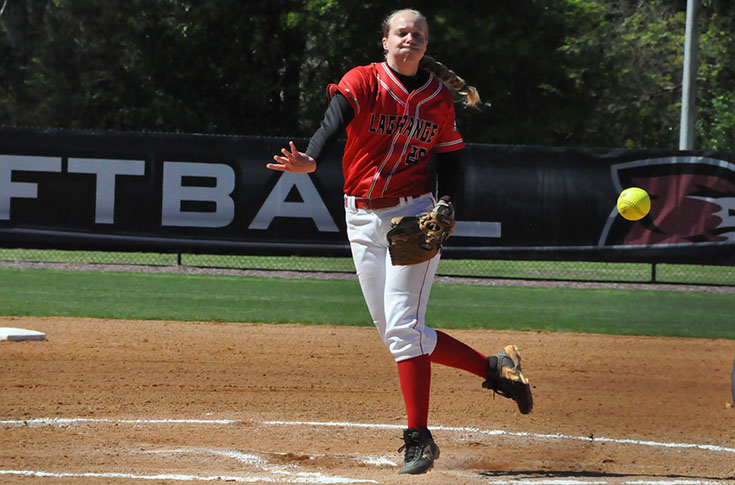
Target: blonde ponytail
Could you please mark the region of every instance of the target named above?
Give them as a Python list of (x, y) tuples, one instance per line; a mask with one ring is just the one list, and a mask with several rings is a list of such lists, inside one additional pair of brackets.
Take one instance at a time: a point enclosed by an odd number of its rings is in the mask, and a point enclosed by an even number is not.
[(420, 62), (419, 67), (424, 70), (433, 74), (452, 90), (465, 97), (465, 104), (474, 107), (481, 101), (478, 91), (475, 87), (467, 85), (464, 79), (446, 66), (429, 56), (425, 55)]

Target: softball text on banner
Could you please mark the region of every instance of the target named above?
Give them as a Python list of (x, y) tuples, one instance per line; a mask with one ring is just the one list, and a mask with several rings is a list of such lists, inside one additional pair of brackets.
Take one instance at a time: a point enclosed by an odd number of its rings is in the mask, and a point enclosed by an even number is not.
[[(347, 256), (349, 252), (345, 231), (340, 158), (343, 146), (339, 143), (314, 175), (297, 175), (270, 171), (264, 166), (289, 140), (276, 138), (8, 129), (0, 129), (0, 246), (9, 247), (212, 253)], [(499, 258), (735, 264), (735, 153), (691, 152), (611, 149), (603, 150), (468, 144), (463, 170), (464, 190), (457, 201), (457, 229), (445, 248), (444, 258)], [(617, 214), (615, 203), (620, 190), (634, 185), (643, 188), (651, 195), (651, 213), (641, 221), (627, 221)], [(297, 140), (297, 146), (305, 146), (307, 140)]]

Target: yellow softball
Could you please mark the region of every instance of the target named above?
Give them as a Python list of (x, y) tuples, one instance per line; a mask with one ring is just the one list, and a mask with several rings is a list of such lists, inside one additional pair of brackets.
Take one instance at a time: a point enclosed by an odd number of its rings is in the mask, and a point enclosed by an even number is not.
[(639, 220), (646, 216), (650, 210), (651, 204), (649, 194), (643, 189), (636, 187), (630, 187), (621, 192), (617, 200), (617, 207), (618, 211), (622, 217), (628, 220), (635, 221)]

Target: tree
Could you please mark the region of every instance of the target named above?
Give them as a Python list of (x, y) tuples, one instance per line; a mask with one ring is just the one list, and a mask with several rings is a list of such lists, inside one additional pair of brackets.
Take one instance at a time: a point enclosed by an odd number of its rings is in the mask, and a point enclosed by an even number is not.
[[(99, 0), (8, 0), (0, 19), (0, 124), (65, 128), (291, 136), (309, 136), (318, 126), (327, 103), (325, 87), (353, 66), (382, 60), (381, 21), (396, 5), (385, 0), (201, 0), (132, 0), (112, 3)], [(485, 103), (479, 110), (457, 108), (458, 123), (467, 142), (569, 146), (640, 147), (677, 147), (686, 0), (498, 0), (491, 2), (425, 0), (420, 7), (430, 23), (429, 53), (477, 87)], [(735, 148), (735, 41), (729, 33), (735, 31), (733, 0), (701, 0), (699, 68), (697, 82), (697, 117), (695, 141), (696, 147), (731, 150)]]
[(731, 34), (735, 28), (735, 18), (732, 11), (735, 6), (732, 1), (703, 1), (702, 5), (705, 15), (700, 23), (699, 64), (697, 79), (698, 91), (697, 101), (698, 105), (695, 134), (695, 146), (719, 150), (735, 151), (735, 87), (735, 41)]

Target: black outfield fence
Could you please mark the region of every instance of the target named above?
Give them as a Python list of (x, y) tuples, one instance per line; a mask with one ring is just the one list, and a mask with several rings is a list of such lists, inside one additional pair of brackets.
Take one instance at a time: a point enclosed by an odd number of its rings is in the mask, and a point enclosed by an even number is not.
[[(11, 249), (0, 249), (0, 266), (33, 266), (83, 269), (96, 268), (108, 270), (130, 270), (130, 264), (145, 271), (168, 271), (172, 267), (183, 269), (225, 269), (244, 270), (244, 274), (279, 274), (283, 272), (307, 273), (354, 274), (355, 269), (350, 257), (261, 256), (243, 256), (211, 254), (117, 252), (105, 251)], [(730, 266), (704, 265), (684, 265), (664, 263), (628, 263), (571, 261), (442, 259), (438, 269), (439, 276), (477, 279), (528, 280), (621, 283), (653, 283), (682, 285), (735, 286), (735, 269)]]

